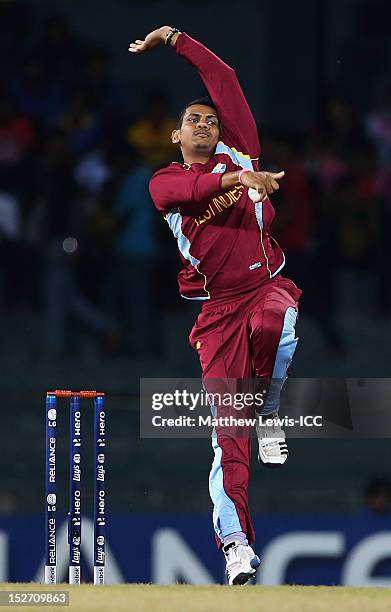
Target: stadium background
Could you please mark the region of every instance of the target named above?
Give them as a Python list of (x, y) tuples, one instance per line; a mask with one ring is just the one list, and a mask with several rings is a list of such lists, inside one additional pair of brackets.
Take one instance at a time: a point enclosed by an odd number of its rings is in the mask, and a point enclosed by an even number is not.
[[(165, 224), (154, 214), (147, 193), (148, 177), (155, 167), (171, 162), (177, 154), (166, 140), (182, 104), (203, 92), (194, 71), (163, 47), (141, 57), (129, 57), (126, 43), (160, 25), (173, 24), (204, 42), (237, 70), (259, 125), (264, 168), (283, 168), (287, 174), (274, 201), (278, 214), (274, 229), (287, 255), (287, 272), (304, 290), (299, 326), (301, 341), (294, 361), (295, 376), (350, 377), (389, 377), (391, 326), (388, 241), (391, 209), (391, 40), (385, 0), (325, 0), (275, 3), (268, 1), (235, 3), (163, 2), (32, 0), (26, 2), (0, 1), (0, 338), (1, 448), (0, 528), (2, 577), (19, 577), (17, 555), (26, 544), (23, 532), (31, 523), (38, 534), (43, 502), (43, 398), (47, 387), (102, 388), (110, 397), (109, 506), (113, 513), (121, 513), (130, 532), (139, 519), (148, 541), (154, 520), (159, 527), (180, 525), (191, 544), (198, 539), (217, 558), (208, 529), (210, 505), (206, 483), (212, 451), (207, 441), (139, 440), (137, 395), (140, 376), (199, 376), (197, 358), (186, 339), (198, 308), (179, 299), (176, 288), (177, 248)], [(344, 531), (357, 520), (361, 526), (350, 542), (366, 534), (390, 529), (390, 485), (383, 484), (375, 502), (364, 501), (363, 491), (370, 478), (389, 478), (390, 452), (389, 440), (358, 441), (292, 441), (289, 467), (275, 475), (254, 468), (251, 495), (262, 537), (272, 537), (272, 516), (283, 513), (290, 518), (279, 522), (280, 531), (297, 530), (296, 519), (321, 531), (335, 528)], [(66, 512), (66, 443), (63, 439), (61, 478), (65, 489), (61, 509)], [(319, 566), (318, 580), (339, 582), (341, 575)], [(127, 580), (140, 579), (122, 557)], [(192, 529), (183, 525), (193, 516), (201, 523)], [(377, 567), (379, 575), (391, 577), (389, 566)], [(149, 568), (151, 551), (146, 546), (144, 564)], [(153, 572), (147, 568), (141, 579), (149, 580)], [(36, 536), (36, 562), (42, 553)], [(91, 495), (85, 492), (86, 506), (91, 507)], [(143, 549), (142, 535), (137, 534), (139, 549)]]

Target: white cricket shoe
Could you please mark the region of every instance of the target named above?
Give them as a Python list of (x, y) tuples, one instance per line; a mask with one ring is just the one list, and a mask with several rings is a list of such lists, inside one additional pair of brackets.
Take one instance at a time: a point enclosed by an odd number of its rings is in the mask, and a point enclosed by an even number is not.
[(245, 585), (255, 574), (257, 569), (261, 562), (258, 556), (254, 552), (252, 548), (248, 545), (239, 544), (238, 542), (233, 542), (223, 547), (226, 563), (226, 576), (229, 585)]
[(258, 459), (260, 463), (267, 467), (272, 468), (280, 467), (284, 465), (288, 458), (289, 453), (285, 433), (280, 425), (276, 424), (261, 426), (257, 424), (256, 429), (258, 438), (259, 448)]

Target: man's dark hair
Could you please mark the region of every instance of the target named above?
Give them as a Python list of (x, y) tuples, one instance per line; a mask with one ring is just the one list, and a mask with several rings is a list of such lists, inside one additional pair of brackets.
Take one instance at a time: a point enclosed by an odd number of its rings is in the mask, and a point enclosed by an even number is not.
[[(208, 106), (212, 108), (216, 111), (217, 116), (218, 116), (218, 112), (216, 107), (214, 103), (209, 96), (204, 96), (193, 100), (186, 104), (179, 116), (176, 128), (179, 129), (181, 128), (184, 116), (187, 108), (195, 104)], [(220, 133), (222, 129), (221, 123), (219, 117), (218, 117)]]

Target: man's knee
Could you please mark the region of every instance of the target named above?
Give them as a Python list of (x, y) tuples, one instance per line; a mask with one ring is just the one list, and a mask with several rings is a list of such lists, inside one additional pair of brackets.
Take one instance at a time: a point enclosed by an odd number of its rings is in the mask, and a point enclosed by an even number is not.
[(265, 346), (266, 343), (271, 348), (279, 342), (284, 323), (284, 320), (287, 308), (285, 305), (273, 300), (266, 303), (262, 311), (255, 317), (254, 321), (253, 336), (256, 340), (257, 336)]
[(269, 302), (264, 310), (262, 324), (255, 332), (253, 338), (254, 362), (256, 376), (261, 377), (272, 377), (284, 379), (286, 375), (286, 371), (289, 366), (293, 356), (297, 343), (295, 332), (295, 326), (297, 315), (297, 311), (294, 307), (283, 305), (279, 303)]

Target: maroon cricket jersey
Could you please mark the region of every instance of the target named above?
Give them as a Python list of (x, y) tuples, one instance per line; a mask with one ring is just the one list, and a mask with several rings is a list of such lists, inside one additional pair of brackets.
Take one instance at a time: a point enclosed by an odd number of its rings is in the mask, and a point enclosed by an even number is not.
[(175, 162), (155, 173), (150, 182), (150, 192), (156, 208), (166, 219), (177, 241), (183, 266), (178, 278), (181, 296), (189, 299), (204, 300), (235, 296), (252, 290), (279, 273), (285, 262), (284, 254), (269, 232), (275, 213), (269, 198), (255, 205), (249, 197), (248, 189), (240, 184), (226, 191), (222, 190), (220, 185), (222, 173), (235, 171), (245, 168), (257, 171), (260, 148), (256, 124), (240, 86), (235, 71), (200, 43), (183, 33), (178, 37), (175, 47), (176, 52), (196, 67), (217, 109), (219, 118), (223, 128), (221, 140), (216, 146), (215, 153), (207, 163), (180, 164)]

